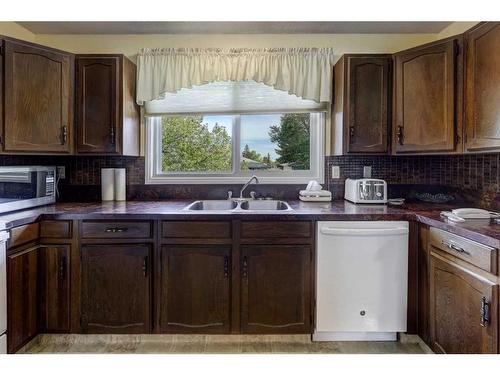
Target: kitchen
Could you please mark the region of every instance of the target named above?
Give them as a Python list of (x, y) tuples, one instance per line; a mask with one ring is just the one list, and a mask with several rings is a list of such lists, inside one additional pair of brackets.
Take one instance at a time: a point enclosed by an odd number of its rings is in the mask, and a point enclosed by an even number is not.
[(0, 244), (1, 350), (8, 354), (61, 353), (264, 353), (499, 354), (499, 326), (500, 172), (500, 22), (244, 22), (68, 22), (2, 21), (0, 25), (1, 57)]

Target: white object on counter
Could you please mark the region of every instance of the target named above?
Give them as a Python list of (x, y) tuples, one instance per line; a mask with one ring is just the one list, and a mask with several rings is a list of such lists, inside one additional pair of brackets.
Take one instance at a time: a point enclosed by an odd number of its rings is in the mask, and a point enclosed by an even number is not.
[(306, 188), (306, 190), (311, 191), (315, 191), (322, 190), (322, 186), (315, 180), (310, 180)]
[(317, 226), (316, 327), (312, 341), (396, 341), (398, 332), (407, 332), (408, 235), (409, 229), (408, 221), (319, 221)]
[(312, 202), (317, 201), (322, 202), (327, 201), (331, 201), (332, 197), (332, 195), (330, 191), (326, 190), (301, 190), (299, 193), (299, 199), (302, 201), (308, 201)]
[(118, 168), (114, 169), (114, 200), (117, 201), (125, 201), (126, 199), (126, 169), (124, 168)]
[(101, 193), (102, 201), (113, 201), (115, 198), (115, 172), (114, 168), (101, 168)]

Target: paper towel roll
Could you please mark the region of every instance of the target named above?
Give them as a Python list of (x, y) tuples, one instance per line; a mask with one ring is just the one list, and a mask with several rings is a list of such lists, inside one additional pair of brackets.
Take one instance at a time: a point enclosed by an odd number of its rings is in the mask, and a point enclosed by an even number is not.
[(126, 199), (126, 169), (124, 168), (116, 168), (114, 171), (114, 197), (115, 201), (125, 201)]
[(102, 201), (114, 201), (114, 196), (115, 172), (113, 168), (101, 168), (101, 189)]

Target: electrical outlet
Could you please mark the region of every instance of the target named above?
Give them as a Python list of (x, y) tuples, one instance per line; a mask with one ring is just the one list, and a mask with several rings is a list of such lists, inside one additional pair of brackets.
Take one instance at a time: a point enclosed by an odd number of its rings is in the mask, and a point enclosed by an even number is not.
[(57, 166), (57, 175), (59, 179), (65, 179), (65, 166)]
[(370, 166), (364, 166), (363, 169), (363, 178), (371, 178), (372, 174), (372, 167)]
[(340, 177), (340, 167), (338, 166), (332, 166), (331, 169), (331, 175), (332, 179), (339, 179)]

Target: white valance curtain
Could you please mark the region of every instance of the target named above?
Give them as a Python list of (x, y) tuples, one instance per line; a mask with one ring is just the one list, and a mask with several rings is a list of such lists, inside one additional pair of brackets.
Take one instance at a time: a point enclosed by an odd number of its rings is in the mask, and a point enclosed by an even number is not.
[(137, 67), (137, 101), (141, 106), (145, 102), (163, 98), (166, 93), (175, 93), (182, 89), (217, 81), (253, 81), (265, 84), (305, 99), (313, 100), (317, 102), (331, 102), (333, 51), (329, 48), (240, 49), (141, 49), (138, 54)]

